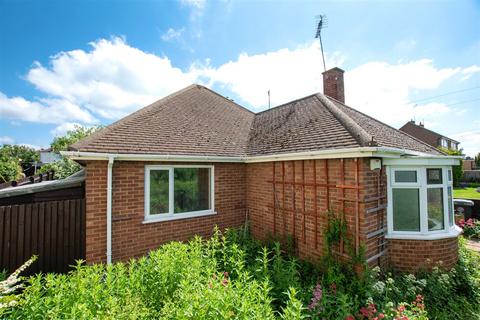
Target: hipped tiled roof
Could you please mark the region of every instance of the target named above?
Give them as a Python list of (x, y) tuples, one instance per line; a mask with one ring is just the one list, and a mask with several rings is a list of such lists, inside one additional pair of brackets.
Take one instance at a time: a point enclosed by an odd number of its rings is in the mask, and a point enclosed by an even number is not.
[(223, 156), (251, 156), (321, 150), (350, 148), (366, 146), (381, 146), (398, 148), (440, 155), (441, 153), (434, 148), (408, 135), (322, 94), (314, 94), (256, 114), (207, 88), (199, 85), (191, 85), (144, 108), (122, 119), (87, 138), (71, 146), (70, 149), (84, 152), (152, 154)]

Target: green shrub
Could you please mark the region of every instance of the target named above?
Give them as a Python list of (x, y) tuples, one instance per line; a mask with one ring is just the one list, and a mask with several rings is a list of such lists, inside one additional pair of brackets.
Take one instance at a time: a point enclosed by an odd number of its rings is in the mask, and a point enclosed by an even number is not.
[(416, 275), (390, 272), (381, 273), (379, 268), (368, 269), (363, 277), (357, 277), (350, 263), (341, 263), (331, 255), (324, 257), (320, 263), (301, 261), (289, 254), (289, 247), (274, 241), (270, 246), (263, 246), (249, 236), (248, 227), (221, 233), (217, 228), (210, 240), (204, 241), (197, 237), (186, 243), (172, 242), (162, 246), (145, 257), (125, 263), (88, 266), (79, 263), (72, 272), (62, 275), (56, 274), (38, 275), (27, 279), (23, 293), (14, 292), (7, 298), (16, 303), (4, 306), (2, 317), (10, 319), (232, 319), (350, 319), (397, 319), (405, 316), (409, 319), (480, 319), (480, 255), (466, 249), (461, 239), (459, 262), (453, 270), (445, 271), (438, 267), (431, 272), (422, 272)]

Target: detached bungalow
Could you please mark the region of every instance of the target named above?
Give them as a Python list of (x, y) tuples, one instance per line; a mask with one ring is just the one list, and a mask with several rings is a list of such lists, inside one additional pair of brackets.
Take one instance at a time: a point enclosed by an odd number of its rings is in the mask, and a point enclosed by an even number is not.
[[(452, 195), (452, 165), (459, 163), (457, 158), (446, 156), (435, 148), (344, 104), (343, 70), (336, 68), (324, 72), (324, 94), (317, 93), (259, 113), (253, 112), (203, 86), (192, 85), (160, 100), (126, 117), (71, 147), (65, 154), (86, 167), (86, 258), (89, 263), (117, 261), (144, 255), (161, 244), (173, 240), (186, 240), (196, 234), (209, 236), (215, 224), (222, 228), (237, 227), (249, 220), (253, 237), (260, 239), (293, 237), (296, 251), (301, 258), (314, 259), (325, 253), (324, 232), (330, 211), (347, 222), (347, 235), (357, 251), (363, 244), (369, 264), (385, 263), (402, 270), (412, 270), (441, 260), (446, 267), (453, 266), (457, 260), (459, 229), (454, 225)], [(346, 246), (340, 245), (336, 253), (341, 256), (347, 254)]]

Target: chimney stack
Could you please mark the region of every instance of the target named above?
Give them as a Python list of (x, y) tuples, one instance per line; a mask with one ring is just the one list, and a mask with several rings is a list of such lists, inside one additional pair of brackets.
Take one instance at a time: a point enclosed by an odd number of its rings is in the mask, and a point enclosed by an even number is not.
[(344, 83), (344, 70), (337, 67), (333, 68), (323, 72), (323, 82), (324, 94), (329, 97), (333, 98), (345, 104)]

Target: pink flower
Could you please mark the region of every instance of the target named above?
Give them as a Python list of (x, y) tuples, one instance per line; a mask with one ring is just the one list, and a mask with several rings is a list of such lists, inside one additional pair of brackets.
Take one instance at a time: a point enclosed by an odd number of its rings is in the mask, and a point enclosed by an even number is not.
[(350, 315), (346, 317), (345, 320), (355, 320), (355, 318), (351, 315)]
[(379, 319), (384, 319), (385, 317), (386, 316), (382, 313), (381, 312), (378, 316)]
[(330, 285), (330, 289), (331, 289), (333, 294), (336, 295), (336, 291), (337, 287), (335, 283), (333, 283)]

